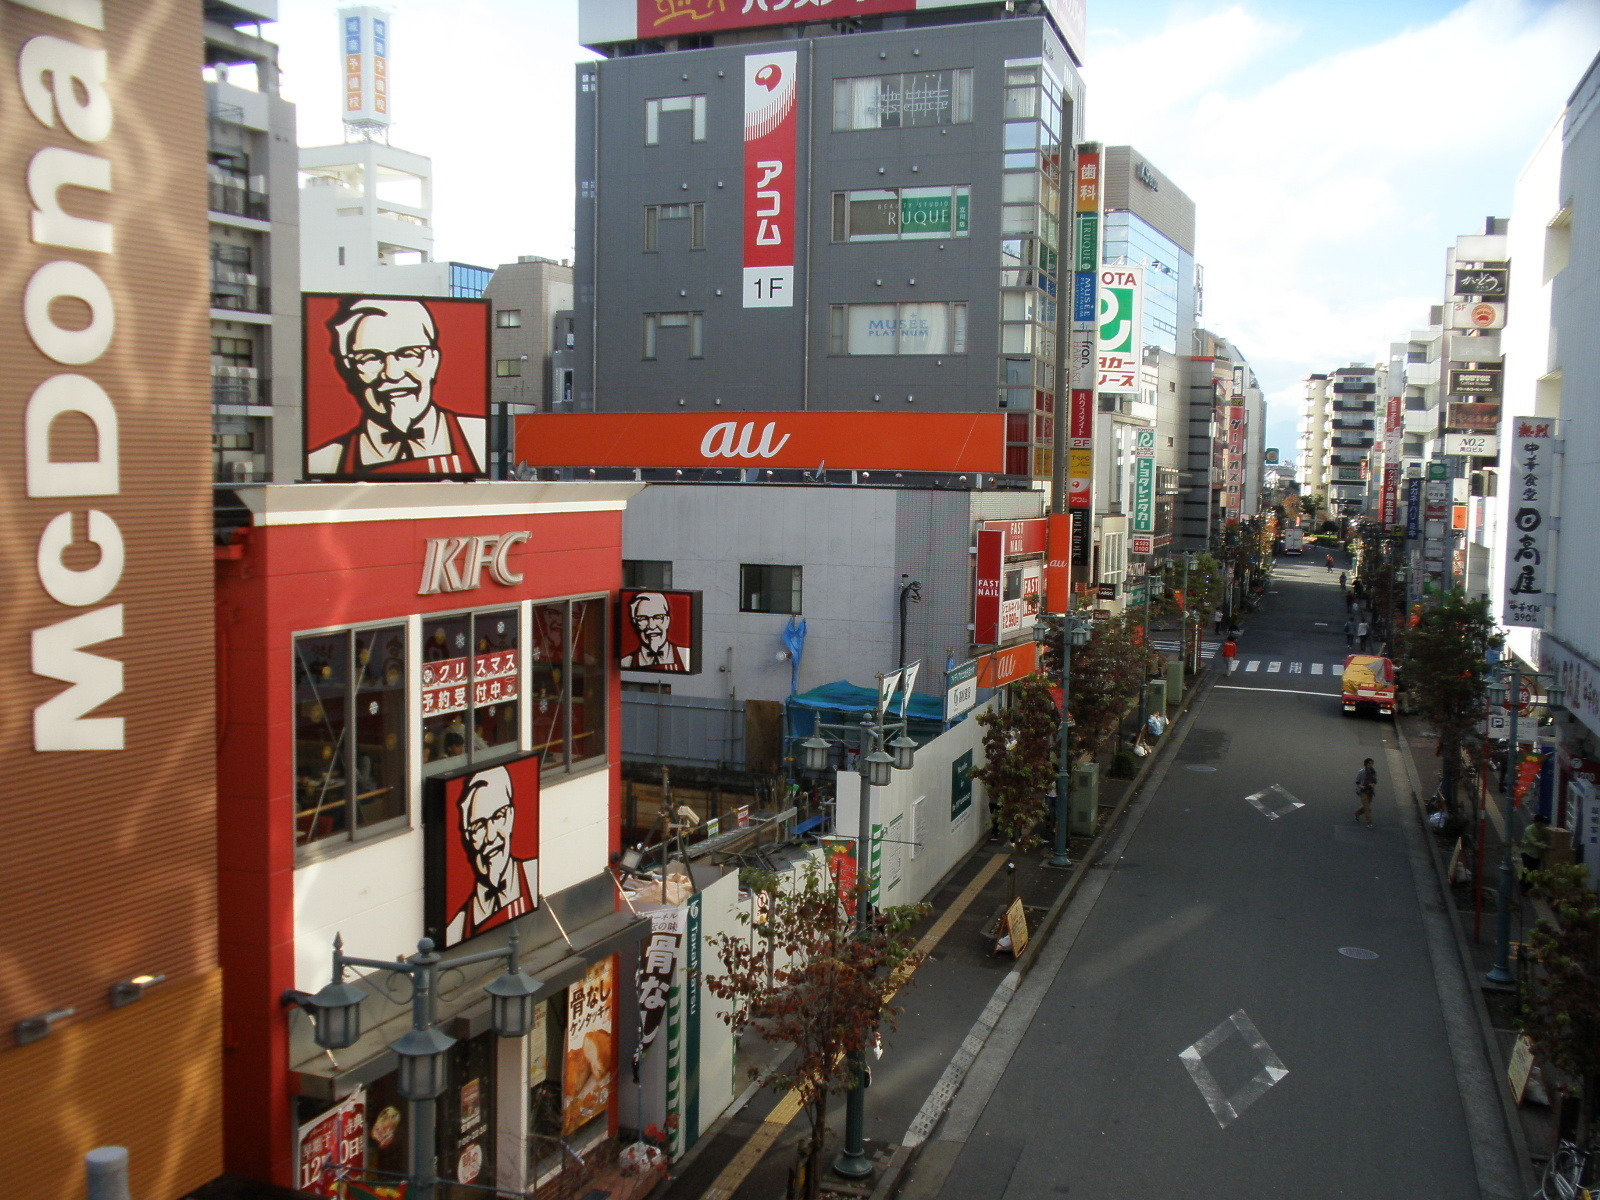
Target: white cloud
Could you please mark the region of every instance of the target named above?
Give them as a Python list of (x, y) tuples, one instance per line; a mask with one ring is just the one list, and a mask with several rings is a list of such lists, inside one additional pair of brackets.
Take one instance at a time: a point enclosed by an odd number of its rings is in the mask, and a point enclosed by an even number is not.
[[(1088, 65), (1090, 137), (1137, 146), (1197, 202), (1197, 256), (1206, 269), (1206, 323), (1250, 355), (1271, 397), (1299, 394), (1298, 379), (1352, 361), (1373, 361), (1410, 330), (1442, 296), (1444, 248), (1460, 234), (1480, 231), (1485, 215), (1506, 215), (1516, 174), (1600, 45), (1600, 10), (1587, 0), (1545, 5), (1526, 0), (1472, 0), (1443, 18), (1370, 45), (1316, 57), (1253, 87), (1263, 65), (1294, 52), (1295, 29), (1271, 25), (1242, 4), (1175, 22), (1149, 38), (1111, 46)], [(1274, 427), (1293, 421), (1279, 403), (1273, 410)]]

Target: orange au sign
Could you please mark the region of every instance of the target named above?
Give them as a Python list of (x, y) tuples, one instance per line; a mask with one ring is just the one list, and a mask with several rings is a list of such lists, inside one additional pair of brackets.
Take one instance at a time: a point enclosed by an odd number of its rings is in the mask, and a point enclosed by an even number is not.
[(537, 467), (744, 468), (818, 469), (998, 473), (1004, 470), (1004, 413), (835, 413), (771, 411), (742, 413), (537, 414), (516, 417), (517, 461)]
[(1038, 670), (1038, 647), (1036, 643), (1028, 641), (983, 655), (978, 658), (978, 684), (980, 688), (993, 689), (1023, 678)]

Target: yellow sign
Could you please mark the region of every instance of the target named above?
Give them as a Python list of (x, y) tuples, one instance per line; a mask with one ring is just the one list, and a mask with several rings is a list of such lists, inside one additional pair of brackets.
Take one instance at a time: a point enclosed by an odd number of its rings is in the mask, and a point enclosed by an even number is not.
[(1029, 932), (1025, 907), (1021, 898), (1017, 897), (1011, 904), (1006, 913), (1006, 924), (1011, 944), (1010, 948), (1014, 958), (1020, 957), (1029, 942)]

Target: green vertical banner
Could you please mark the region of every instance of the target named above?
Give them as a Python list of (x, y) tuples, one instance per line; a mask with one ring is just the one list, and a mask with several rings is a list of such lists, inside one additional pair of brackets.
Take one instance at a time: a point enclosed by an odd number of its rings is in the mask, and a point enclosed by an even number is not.
[(1153, 430), (1141, 430), (1136, 433), (1133, 517), (1133, 531), (1137, 533), (1152, 534), (1154, 530), (1155, 504), (1155, 434)]
[(875, 909), (881, 906), (881, 874), (885, 832), (885, 826), (875, 823), (871, 827), (871, 838), (869, 872), (869, 896), (871, 905)]
[(667, 1049), (665, 1106), (668, 1117), (677, 1119), (668, 1122), (670, 1133), (669, 1154), (675, 1161), (685, 1152), (682, 1100), (684, 1041), (683, 1003), (684, 985), (675, 980), (669, 991), (667, 1015)]
[(699, 1086), (702, 971), (702, 895), (697, 892), (685, 904), (687, 915), (685, 936), (686, 958), (686, 987), (684, 1050), (683, 1116), (680, 1125), (685, 1150), (691, 1148), (699, 1138)]

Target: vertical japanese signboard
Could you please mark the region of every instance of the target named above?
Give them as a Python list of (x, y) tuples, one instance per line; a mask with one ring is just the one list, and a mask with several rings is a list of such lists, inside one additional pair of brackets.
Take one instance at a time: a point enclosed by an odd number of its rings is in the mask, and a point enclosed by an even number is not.
[(1092, 475), (1093, 471), (1092, 438), (1094, 410), (1094, 392), (1087, 388), (1073, 388), (1070, 396), (1068, 470), (1068, 507), (1087, 509), (1092, 506)]
[(580, 981), (572, 985), (568, 993), (568, 1018), (563, 1069), (562, 1134), (569, 1135), (606, 1111), (610, 1100), (615, 1061), (613, 1031), (613, 959), (607, 958), (589, 967)]
[(1409, 478), (1406, 482), (1405, 535), (1409, 540), (1420, 539), (1423, 501), (1423, 480), (1419, 478)]
[(1541, 628), (1550, 585), (1549, 532), (1553, 494), (1554, 421), (1519, 417), (1513, 422), (1514, 436), (1508, 449), (1510, 480), (1508, 494), (1504, 608), (1502, 623), (1506, 625)]
[(366, 1166), (366, 1092), (358, 1087), (353, 1093), (313, 1120), (299, 1127), (297, 1141), (298, 1191), (314, 1196), (340, 1198), (346, 1196), (345, 1178), (347, 1171), (362, 1171)]
[(387, 73), (391, 15), (384, 8), (368, 6), (340, 8), (341, 36), (346, 86), (344, 117), (346, 123), (370, 128), (385, 127), (391, 122)]
[(1055, 513), (1048, 517), (1047, 555), (1044, 581), (1045, 599), (1045, 611), (1052, 613), (1065, 613), (1070, 607), (1069, 563), (1070, 565), (1072, 519), (1070, 513)]
[(1154, 534), (1155, 498), (1155, 434), (1153, 430), (1139, 430), (1136, 435), (1133, 516), (1133, 532), (1141, 534)]
[(1138, 393), (1142, 353), (1142, 315), (1143, 267), (1131, 266), (1102, 267), (1099, 273), (1099, 297), (1097, 339), (1098, 374), (1096, 388), (1101, 393)]
[(790, 50), (746, 55), (744, 89), (744, 222), (743, 307), (793, 307), (793, 294), (797, 149), (797, 52)]
[(977, 534), (974, 624), (974, 643), (991, 644), (998, 642), (1001, 611), (1001, 598), (1006, 534), (1001, 529), (980, 529)]

